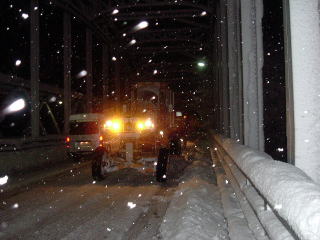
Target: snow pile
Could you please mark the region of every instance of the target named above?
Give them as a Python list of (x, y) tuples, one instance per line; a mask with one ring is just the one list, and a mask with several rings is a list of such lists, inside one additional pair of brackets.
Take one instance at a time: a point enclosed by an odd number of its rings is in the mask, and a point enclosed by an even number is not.
[(216, 141), (218, 141), (231, 156), (243, 172), (247, 175), (258, 190), (267, 200), (271, 206), (291, 227), (300, 239), (320, 240), (320, 186), (318, 185), (300, 169), (285, 163), (277, 161), (273, 161), (271, 157), (265, 154), (236, 143), (233, 140), (216, 137)]
[(193, 164), (186, 168), (185, 173), (180, 180), (181, 182), (178, 187), (168, 208), (162, 224), (161, 223), (160, 232), (163, 238), (164, 239), (176, 240), (193, 239), (229, 239), (226, 225), (220, 200), (220, 195), (218, 187), (215, 184), (215, 177), (212, 168), (208, 163), (195, 161)]

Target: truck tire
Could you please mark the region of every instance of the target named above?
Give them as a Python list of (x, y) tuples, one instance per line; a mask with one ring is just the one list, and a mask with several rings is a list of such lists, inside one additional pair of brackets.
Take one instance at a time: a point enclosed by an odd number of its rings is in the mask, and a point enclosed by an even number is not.
[(105, 164), (106, 155), (108, 154), (105, 148), (101, 147), (98, 147), (93, 154), (92, 165), (92, 176), (94, 180), (99, 181), (105, 179), (106, 175), (104, 168), (106, 163)]
[(158, 159), (156, 169), (156, 180), (159, 182), (164, 182), (166, 181), (167, 165), (169, 153), (169, 150), (165, 148), (161, 148), (160, 150), (159, 148), (159, 152)]

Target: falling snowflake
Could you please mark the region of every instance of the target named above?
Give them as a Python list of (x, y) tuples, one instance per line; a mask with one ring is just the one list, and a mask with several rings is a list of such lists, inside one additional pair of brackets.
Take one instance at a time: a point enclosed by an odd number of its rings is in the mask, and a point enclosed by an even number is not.
[(136, 204), (132, 202), (128, 202), (127, 205), (130, 209), (132, 209), (136, 207)]
[(3, 185), (7, 183), (8, 179), (9, 179), (7, 175), (5, 175), (5, 176), (0, 178), (0, 185)]
[(22, 13), (22, 15), (21, 15), (23, 19), (28, 19), (29, 17), (30, 16), (26, 13)]
[(19, 206), (18, 202), (17, 204), (16, 202), (12, 207), (13, 209), (17, 209)]
[(18, 60), (16, 60), (15, 64), (16, 66), (20, 66), (22, 62), (21, 61), (19, 58)]

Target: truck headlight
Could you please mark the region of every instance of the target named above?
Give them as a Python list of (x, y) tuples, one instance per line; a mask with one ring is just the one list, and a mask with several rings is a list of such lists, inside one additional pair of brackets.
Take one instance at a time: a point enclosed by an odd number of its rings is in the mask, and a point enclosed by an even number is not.
[(113, 132), (118, 133), (122, 130), (122, 124), (121, 120), (115, 119), (111, 119), (113, 120), (107, 120), (104, 125), (104, 128)]
[(152, 119), (148, 119), (144, 121), (138, 121), (136, 125), (137, 130), (141, 131), (144, 130), (149, 129), (153, 129), (154, 127), (154, 123), (150, 120)]

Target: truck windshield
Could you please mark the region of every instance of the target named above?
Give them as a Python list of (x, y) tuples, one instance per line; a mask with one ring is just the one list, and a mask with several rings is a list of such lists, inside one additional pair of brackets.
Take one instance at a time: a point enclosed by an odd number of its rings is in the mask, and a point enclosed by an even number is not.
[(81, 135), (96, 134), (100, 131), (99, 130), (98, 122), (92, 121), (90, 122), (71, 122), (70, 125), (70, 135)]

